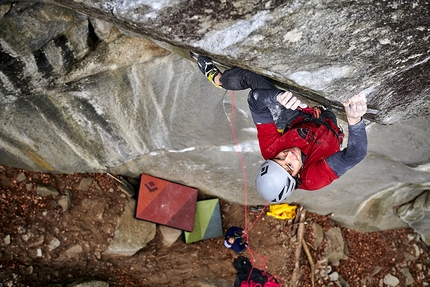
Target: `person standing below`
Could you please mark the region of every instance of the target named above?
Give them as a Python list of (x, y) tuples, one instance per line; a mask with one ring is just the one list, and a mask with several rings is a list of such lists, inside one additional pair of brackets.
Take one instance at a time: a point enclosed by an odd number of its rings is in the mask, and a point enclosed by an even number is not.
[(320, 107), (307, 107), (289, 91), (280, 90), (266, 77), (238, 67), (231, 68), (222, 73), (214, 64), (210, 58), (203, 56), (194, 57), (197, 61), (201, 71), (216, 87), (231, 90), (238, 90), (251, 89), (248, 95), (248, 102), (252, 117), (257, 129), (257, 135), (261, 153), (265, 161), (261, 166), (256, 178), (256, 185), (258, 193), (267, 201), (271, 203), (280, 203), (285, 201), (292, 193), (294, 189), (315, 190), (323, 188), (341, 176), (364, 159), (367, 153), (367, 137), (364, 122), (362, 118), (367, 109), (367, 102), (364, 94), (360, 93), (350, 98), (343, 103), (348, 125), (348, 141), (346, 149), (340, 150), (344, 135), (337, 122), (337, 118), (330, 108)]
[(242, 253), (248, 246), (248, 242), (243, 242), (243, 236), (244, 234), (243, 229), (235, 226), (233, 226), (228, 229), (226, 233), (224, 242), (224, 246), (235, 251), (238, 254)]

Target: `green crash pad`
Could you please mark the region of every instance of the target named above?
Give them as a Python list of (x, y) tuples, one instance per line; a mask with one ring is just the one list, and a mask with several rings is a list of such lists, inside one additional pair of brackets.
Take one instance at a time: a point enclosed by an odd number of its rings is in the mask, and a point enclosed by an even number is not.
[(197, 201), (196, 207), (196, 211), (194, 221), (194, 227), (192, 232), (184, 231), (185, 237), (185, 241), (187, 244), (190, 243), (212, 238), (215, 238), (223, 236), (222, 224), (220, 208), (219, 199), (211, 199), (207, 200)]

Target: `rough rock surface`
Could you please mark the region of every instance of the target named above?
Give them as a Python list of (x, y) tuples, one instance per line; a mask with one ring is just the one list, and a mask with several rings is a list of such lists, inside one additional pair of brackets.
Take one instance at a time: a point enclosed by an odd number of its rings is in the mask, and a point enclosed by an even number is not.
[[(230, 92), (215, 88), (207, 82), (187, 55), (187, 50), (192, 49), (209, 55), (228, 66), (239, 65), (271, 77), (282, 87), (291, 89), (307, 101), (339, 106), (345, 98), (359, 91), (366, 91), (371, 109), (368, 114), (369, 154), (363, 162), (329, 187), (313, 193), (298, 190), (290, 199), (321, 215), (335, 210), (335, 218), (345, 226), (363, 231), (370, 231), (408, 227), (411, 219), (404, 223), (392, 210), (412, 200), (429, 187), (429, 80), (427, 76), (429, 61), (429, 10), (425, 1), (407, 1), (351, 3), (346, 4), (329, 1), (239, 1), (231, 2), (165, 1), (155, 5), (153, 1), (76, 1), (61, 0), (45, 2), (17, 2), (0, 4), (0, 37), (0, 163), (29, 170), (59, 172), (108, 172), (136, 177), (142, 172), (189, 185), (232, 202), (243, 203), (243, 173), (236, 150), (241, 150), (251, 204), (262, 203), (254, 188), (254, 176), (261, 161), (255, 131), (246, 102), (246, 92), (235, 93), (234, 102)], [(230, 128), (230, 120), (239, 142), (236, 147)], [(428, 221), (414, 223), (428, 230)]]
[(430, 81), (424, 72), (429, 70), (429, 20), (429, 10), (427, 1), (397, 1), (387, 2), (375, 1), (357, 2), (313, 1), (296, 0), (292, 1), (239, 1), (203, 2), (165, 1), (156, 5), (151, 1), (84, 1), (62, 0), (53, 2), (62, 4), (82, 13), (100, 17), (138, 35), (143, 35), (178, 47), (203, 51), (228, 64), (241, 66), (255, 70), (291, 86), (302, 94), (336, 103), (361, 90), (366, 90), (375, 113), (373, 117), (386, 124), (428, 113), (429, 85)]
[(400, 218), (404, 220), (410, 227), (414, 229), (420, 234), (422, 239), (426, 244), (430, 246), (430, 229), (428, 224), (427, 224), (430, 220), (430, 190), (425, 191), (411, 202), (404, 205), (398, 208), (397, 212)]
[(135, 218), (136, 201), (134, 199), (130, 199), (128, 203), (125, 207), (125, 210), (119, 219), (118, 224), (115, 231), (115, 235), (107, 250), (102, 254), (113, 256), (131, 256), (146, 246), (148, 242), (154, 239), (156, 230), (156, 224), (145, 221), (139, 220)]
[(89, 278), (83, 278), (72, 282), (68, 282), (60, 284), (50, 284), (47, 286), (44, 287), (109, 287), (109, 283), (108, 282), (100, 281)]

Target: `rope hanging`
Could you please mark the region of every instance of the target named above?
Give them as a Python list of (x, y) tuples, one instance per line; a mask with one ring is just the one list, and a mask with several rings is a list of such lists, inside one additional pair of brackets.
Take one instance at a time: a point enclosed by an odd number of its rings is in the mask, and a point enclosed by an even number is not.
[[(248, 232), (253, 228), (256, 223), (264, 213), (265, 210), (268, 205), (268, 202), (263, 208), (249, 228), (248, 225), (248, 214), (247, 210), (248, 202), (248, 195), (246, 175), (244, 164), (238, 141), (236, 135), (233, 124), (234, 124), (234, 111), (235, 107), (234, 102), (235, 98), (234, 95), (234, 91), (232, 91), (231, 106), (231, 119), (225, 110), (225, 105), (224, 107), (224, 111), (229, 122), (234, 141), (237, 151), (239, 158), (240, 163), (243, 176), (244, 188), (244, 235), (247, 243), (249, 238)], [(241, 287), (257, 287), (262, 285), (260, 284), (256, 284), (249, 280), (252, 273), (254, 267), (254, 263), (257, 257), (261, 263), (260, 266), (256, 266), (261, 270), (263, 270), (266, 274), (266, 264), (268, 260), (268, 256), (261, 257), (252, 249), (250, 248), (249, 242), (248, 244), (248, 251), (251, 256), (252, 260), (251, 259), (252, 268), (249, 274), (247, 282), (242, 282)], [(263, 287), (280, 286), (275, 280), (275, 276), (269, 276), (269, 281)], [(282, 281), (284, 281), (280, 278), (276, 278)]]

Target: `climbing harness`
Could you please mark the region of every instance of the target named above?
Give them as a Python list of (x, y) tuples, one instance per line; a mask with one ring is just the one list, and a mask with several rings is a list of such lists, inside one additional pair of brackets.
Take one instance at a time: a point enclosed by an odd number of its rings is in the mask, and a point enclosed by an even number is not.
[(316, 107), (307, 107), (305, 108), (299, 108), (302, 112), (313, 115), (313, 117), (318, 119), (319, 117), (320, 119), (321, 112), (320, 108)]
[(344, 135), (343, 131), (340, 125), (335, 128), (328, 123), (325, 119), (324, 116), (321, 116), (322, 112), (322, 110), (326, 111), (326, 108), (321, 106), (322, 107), (318, 106), (316, 107), (298, 108), (305, 114), (304, 116), (300, 116), (295, 120), (292, 122), (291, 126), (286, 128), (285, 130), (293, 129), (296, 126), (303, 123), (304, 122), (312, 122), (319, 125), (323, 125), (329, 129), (329, 130), (335, 134), (338, 140), (339, 146), (341, 146), (343, 141)]

